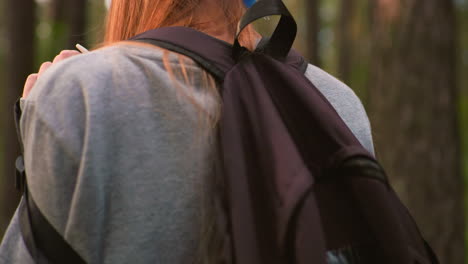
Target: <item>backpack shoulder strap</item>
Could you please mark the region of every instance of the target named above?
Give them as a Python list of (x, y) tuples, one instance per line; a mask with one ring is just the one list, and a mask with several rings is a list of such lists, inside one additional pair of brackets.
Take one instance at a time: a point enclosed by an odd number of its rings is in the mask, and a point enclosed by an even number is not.
[[(165, 27), (148, 31), (134, 37), (129, 40), (148, 43), (189, 57), (199, 64), (203, 68), (212, 74), (218, 81), (222, 82), (225, 75), (237, 62), (233, 53), (233, 46), (228, 43), (191, 28), (183, 27)], [(300, 54), (293, 50), (291, 50), (288, 55), (285, 62), (303, 73), (307, 70), (308, 63)], [(264, 38), (259, 42), (257, 50), (262, 50), (268, 47), (270, 38)]]
[(232, 47), (228, 43), (215, 38), (190, 28), (184, 27), (165, 27), (148, 31), (134, 37), (130, 40), (143, 42), (152, 44), (189, 57), (199, 64), (206, 70), (212, 74), (219, 81), (223, 81), (225, 73), (229, 71), (236, 63), (232, 57), (230, 56)]
[[(79, 255), (64, 239), (50, 223), (42, 213), (34, 201), (28, 189), (25, 169), (24, 165), (23, 156), (19, 156), (16, 161), (16, 188), (23, 192), (23, 197), (19, 209), (19, 218), (20, 230), (28, 251), (37, 264), (56, 263), (85, 264), (86, 263)], [(24, 155), (24, 150), (19, 123), (22, 113), (20, 105), (20, 100), (18, 99), (14, 107), (14, 117), (18, 139), (22, 155)]]
[(20, 229), (24, 240), (28, 250), (31, 255), (38, 264), (47, 263), (59, 263), (82, 264), (86, 263), (82, 258), (57, 231), (50, 223), (42, 213), (34, 201), (26, 185), (19, 214), (20, 220)]

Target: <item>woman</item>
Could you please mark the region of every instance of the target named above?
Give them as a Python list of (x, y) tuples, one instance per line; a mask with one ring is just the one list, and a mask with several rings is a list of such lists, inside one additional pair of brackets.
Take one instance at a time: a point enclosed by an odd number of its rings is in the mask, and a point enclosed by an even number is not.
[[(219, 95), (212, 77), (188, 59), (149, 45), (121, 42), (139, 33), (155, 28), (169, 26), (182, 26), (191, 27), (229, 43), (233, 43), (236, 26), (245, 8), (241, 0), (114, 0), (109, 12), (104, 47), (86, 54), (70, 51), (63, 52), (51, 63), (43, 64), (38, 74), (30, 76), (26, 82), (22, 105), (21, 133), (25, 146), (25, 161), (31, 195), (49, 221), (80, 256), (89, 263), (216, 263), (219, 247), (216, 243), (217, 233), (214, 229), (211, 204), (214, 168), (217, 161), (215, 131), (221, 108)], [(361, 103), (351, 89), (315, 66), (309, 65), (306, 75), (328, 99), (362, 144), (372, 153), (373, 147), (369, 122)], [(25, 246), (19, 229), (18, 214), (14, 215), (0, 249), (0, 263), (34, 263)], [(257, 40), (255, 32), (249, 31), (243, 39), (244, 46), (253, 47)]]

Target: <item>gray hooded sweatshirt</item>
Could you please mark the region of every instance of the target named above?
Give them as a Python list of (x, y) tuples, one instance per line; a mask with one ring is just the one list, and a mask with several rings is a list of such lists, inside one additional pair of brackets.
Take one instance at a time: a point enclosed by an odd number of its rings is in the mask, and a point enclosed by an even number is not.
[[(25, 162), (31, 195), (48, 220), (73, 248), (90, 264), (101, 263), (111, 264), (124, 263), (192, 263), (197, 250), (200, 234), (202, 197), (205, 189), (204, 178), (212, 172), (216, 146), (213, 134), (201, 120), (200, 115), (212, 115), (219, 110), (219, 100), (207, 90), (201, 69), (193, 63), (182, 67), (176, 55), (169, 55), (168, 65), (176, 72), (189, 72), (189, 85), (183, 80), (171, 79), (163, 63), (163, 52), (159, 49), (143, 46), (117, 45), (73, 57), (54, 65), (41, 76), (30, 94), (22, 103), (21, 133), (25, 146)], [(368, 118), (360, 101), (350, 88), (315, 66), (309, 65), (306, 75), (332, 104), (341, 117), (365, 148), (373, 154), (373, 146)], [(23, 241), (16, 212), (0, 246), (0, 263), (34, 264)]]

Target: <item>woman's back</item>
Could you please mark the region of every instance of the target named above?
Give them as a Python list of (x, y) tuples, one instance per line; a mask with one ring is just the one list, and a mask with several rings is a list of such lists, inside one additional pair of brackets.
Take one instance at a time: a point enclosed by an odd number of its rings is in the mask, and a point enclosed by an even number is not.
[[(185, 85), (185, 80), (173, 80), (165, 67), (161, 50), (144, 46), (116, 45), (70, 59), (50, 69), (23, 103), (22, 134), (26, 148), (25, 156), (31, 193), (42, 212), (79, 254), (90, 263), (191, 263), (197, 252), (204, 213), (203, 198), (207, 191), (207, 181), (214, 172), (216, 160), (216, 131), (206, 127), (200, 116), (214, 114), (221, 108), (218, 98), (207, 90), (203, 71), (196, 65), (185, 64), (190, 85)], [(360, 101), (349, 88), (314, 66), (309, 66), (306, 75), (328, 99), (364, 146), (373, 153), (369, 122)], [(0, 249), (1, 263), (32, 263), (20, 236), (16, 214)], [(177, 56), (169, 56), (170, 67), (175, 71), (183, 72)]]

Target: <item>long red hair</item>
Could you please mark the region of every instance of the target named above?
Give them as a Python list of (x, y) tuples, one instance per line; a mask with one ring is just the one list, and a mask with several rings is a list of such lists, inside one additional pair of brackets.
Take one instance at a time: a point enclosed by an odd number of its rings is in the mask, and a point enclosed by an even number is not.
[[(190, 27), (202, 31), (204, 31), (197, 22), (199, 22), (194, 13), (204, 0), (113, 0), (107, 18), (104, 43), (108, 44), (129, 39), (129, 38), (145, 31), (161, 27), (176, 26), (181, 26)], [(227, 28), (234, 34), (237, 28), (237, 24), (245, 10), (242, 0), (213, 0), (219, 2), (223, 10)], [(247, 29), (243, 37), (248, 36), (255, 36), (251, 29)], [(244, 43), (249, 46), (250, 43)]]

